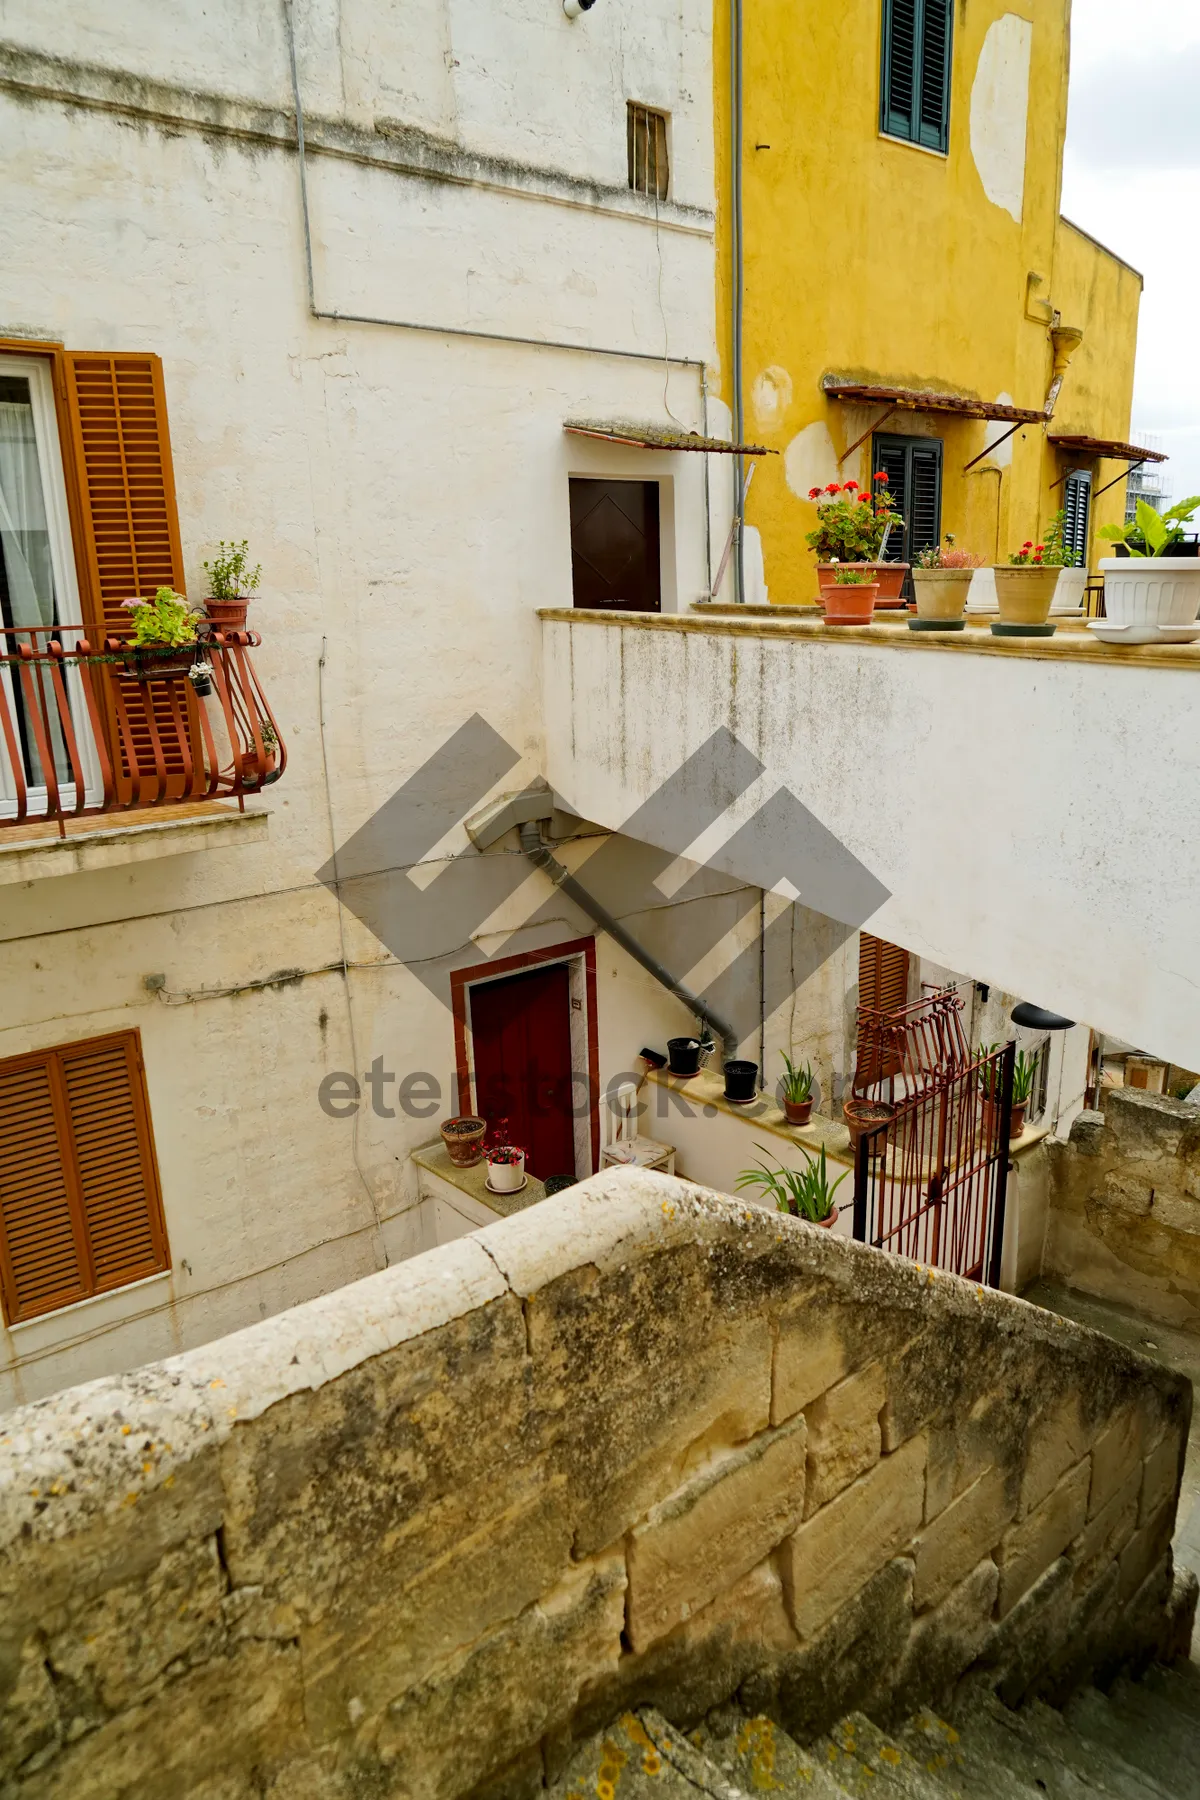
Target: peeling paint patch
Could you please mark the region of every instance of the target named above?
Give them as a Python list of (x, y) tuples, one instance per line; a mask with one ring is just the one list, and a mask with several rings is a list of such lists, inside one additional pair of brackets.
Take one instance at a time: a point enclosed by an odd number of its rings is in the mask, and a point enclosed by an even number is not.
[(837, 455), (829, 429), (825, 421), (816, 421), (807, 426), (790, 441), (784, 455), (785, 477), (789, 490), (799, 498), (806, 498), (813, 487), (826, 485), (839, 478)]
[(1025, 166), (1032, 23), (1009, 12), (993, 23), (985, 36), (972, 89), (970, 119), (970, 139), (973, 158), (987, 197), (1020, 223), (1022, 218)]

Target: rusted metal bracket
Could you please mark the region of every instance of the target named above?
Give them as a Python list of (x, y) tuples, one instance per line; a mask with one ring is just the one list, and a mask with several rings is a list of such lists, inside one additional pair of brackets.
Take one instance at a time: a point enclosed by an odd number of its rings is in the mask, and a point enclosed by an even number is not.
[(1009, 439), (1020, 429), (1023, 422), (1018, 422), (964, 466), (963, 472), (966, 473)]
[(848, 447), (838, 459), (839, 468), (880, 426), (898, 410), (897, 403), (892, 403), (855, 442)]

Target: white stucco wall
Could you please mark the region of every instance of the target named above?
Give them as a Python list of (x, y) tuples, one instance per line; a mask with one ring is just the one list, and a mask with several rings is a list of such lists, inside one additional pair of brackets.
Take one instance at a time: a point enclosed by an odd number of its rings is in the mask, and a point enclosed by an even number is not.
[(1027, 998), (1191, 1068), (1200, 1056), (1200, 961), (1193, 901), (1200, 877), (1200, 750), (1194, 724), (1196, 671), (1147, 664), (1047, 661), (808, 637), (781, 627), (670, 629), (581, 620), (544, 622), (548, 773), (557, 788), (590, 817), (615, 828), (723, 724), (766, 765), (767, 773), (727, 815), (730, 830), (781, 785), (790, 789), (891, 892), (870, 922), (870, 929), (932, 961)]
[[(332, 308), (647, 351), (643, 362), (311, 319), (307, 308), (283, 12), (274, 0), (224, 0), (180, 12), (139, 0), (103, 7), (4, 0), (0, 8), (0, 131), (10, 151), (2, 178), (7, 266), (0, 334), (57, 338), (73, 349), (150, 349), (163, 357), (189, 591), (203, 595), (202, 560), (222, 537), (248, 538), (265, 571), (252, 622), (265, 639), (255, 658), (291, 753), (286, 779), (271, 790), (269, 843), (7, 888), (0, 906), (0, 1057), (136, 1024), (142, 1037), (174, 1268), (159, 1282), (7, 1332), (0, 1341), (0, 1406), (224, 1332), (417, 1248), (410, 1150), (434, 1134), (438, 1120), (360, 1116), (357, 1133), (317, 1107), (321, 1076), (355, 1066), (341, 973), (306, 973), (294, 985), (230, 998), (184, 998), (288, 970), (323, 971), (341, 955), (336, 908), (314, 873), (343, 841), (476, 710), (525, 757), (505, 787), (541, 771), (543, 736), (538, 606), (570, 601), (569, 474), (660, 477), (664, 481), (664, 605), (685, 605), (705, 588), (703, 459), (634, 452), (564, 437), (566, 417), (630, 417), (666, 423), (663, 355), (713, 355), (712, 141), (709, 19), (666, 0), (646, 0), (635, 32), (615, 5), (571, 25), (551, 0), (427, 0), (399, 9), (382, 0), (295, 0), (301, 74), (314, 148), (310, 168), (318, 302)], [(358, 1065), (435, 1072), (447, 1092), (454, 1059), (450, 1015), (351, 917), (345, 931)], [(642, 1043), (690, 1022), (639, 968), (605, 948), (598, 967), (601, 1080), (627, 1068)], [(626, 191), (626, 99), (671, 112), (673, 198), (660, 209)], [(519, 929), (551, 889), (535, 875), (481, 941), (506, 956), (577, 928)], [(396, 121), (446, 140), (428, 152), (453, 179), (418, 177), (378, 161), (397, 154)], [(701, 423), (699, 371), (671, 371), (669, 409), (691, 427)], [(317, 685), (323, 647), (328, 793), (323, 780)], [(729, 509), (715, 480), (711, 532), (720, 549)], [(142, 987), (147, 973), (166, 974), (165, 999)]]

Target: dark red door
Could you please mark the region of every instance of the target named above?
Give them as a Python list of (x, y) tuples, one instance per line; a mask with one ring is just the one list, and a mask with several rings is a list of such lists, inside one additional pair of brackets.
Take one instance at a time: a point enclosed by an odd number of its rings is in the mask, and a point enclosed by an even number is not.
[(570, 510), (574, 606), (580, 607), (659, 612), (661, 608), (659, 492), (657, 482), (571, 478), (570, 483)]
[[(575, 1164), (569, 975), (566, 964), (553, 964), (471, 988), (471, 1016), (478, 1111), (492, 1127), (507, 1119), (507, 1136), (526, 1151), (528, 1171), (540, 1179), (559, 1174), (575, 1175)], [(587, 1098), (586, 1081), (578, 1083), (581, 1096)]]

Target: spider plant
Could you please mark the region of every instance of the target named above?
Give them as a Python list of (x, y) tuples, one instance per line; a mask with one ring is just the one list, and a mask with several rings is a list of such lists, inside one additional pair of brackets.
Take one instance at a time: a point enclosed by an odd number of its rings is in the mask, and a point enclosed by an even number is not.
[(987, 1101), (999, 1100), (1001, 1089), (1001, 1071), (999, 1066), (991, 1060), (1001, 1045), (997, 1042), (981, 1042), (977, 1047), (975, 1054), (977, 1062), (982, 1064), (977, 1073), (980, 1090)]
[[(835, 1192), (848, 1175), (846, 1170), (832, 1185), (829, 1180), (824, 1145), (815, 1159), (802, 1146), (798, 1146), (805, 1158), (805, 1168), (795, 1169), (778, 1164), (774, 1170), (765, 1163), (759, 1163), (739, 1174), (736, 1184), (737, 1189), (756, 1188), (773, 1198), (777, 1209), (815, 1224), (822, 1223), (833, 1214)], [(757, 1145), (767, 1155), (771, 1155), (765, 1146)]]
[(1029, 1056), (1023, 1051), (1019, 1051), (1015, 1057), (1013, 1079), (1013, 1104), (1027, 1104), (1031, 1097), (1040, 1059), (1040, 1051), (1035, 1051)]
[(813, 1084), (813, 1073), (810, 1063), (799, 1066), (793, 1063), (788, 1054), (782, 1053), (782, 1059), (785, 1070), (782, 1087), (784, 1101), (793, 1104), (800, 1104), (810, 1098)]

